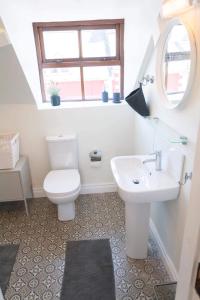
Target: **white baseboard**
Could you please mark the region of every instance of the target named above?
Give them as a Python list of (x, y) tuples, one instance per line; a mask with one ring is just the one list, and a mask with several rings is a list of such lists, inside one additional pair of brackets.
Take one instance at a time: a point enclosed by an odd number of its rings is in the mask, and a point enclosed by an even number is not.
[(151, 218), (150, 220), (150, 229), (160, 249), (163, 261), (168, 272), (173, 282), (174, 281), (178, 281), (178, 271), (177, 271), (175, 266), (167, 252), (165, 247), (161, 239), (157, 229)]
[(115, 192), (117, 191), (117, 187), (115, 183), (103, 183), (99, 184), (83, 184), (81, 187), (81, 194), (87, 194), (104, 193)]
[(46, 197), (46, 195), (42, 187), (33, 187), (33, 197), (35, 198), (39, 198)]
[[(81, 190), (80, 194), (87, 194), (104, 193), (115, 192), (117, 191), (117, 187), (115, 183), (102, 183), (100, 184), (84, 184), (81, 186)], [(33, 187), (33, 194), (34, 198), (46, 197), (45, 193), (42, 187)]]

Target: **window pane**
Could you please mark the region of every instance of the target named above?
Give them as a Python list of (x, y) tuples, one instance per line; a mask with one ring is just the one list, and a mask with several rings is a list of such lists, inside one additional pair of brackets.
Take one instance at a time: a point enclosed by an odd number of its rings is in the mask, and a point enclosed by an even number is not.
[(181, 61), (170, 61), (166, 66), (166, 70), (165, 75), (166, 73), (165, 82), (165, 86), (168, 100), (175, 104), (179, 102), (183, 97), (187, 88), (189, 75), (190, 73), (191, 64), (190, 60), (183, 60)]
[(72, 30), (74, 31), (43, 31), (43, 35), (45, 51), (45, 58), (48, 59), (53, 59), (74, 58), (78, 58), (79, 56), (78, 32), (79, 31)]
[(164, 86), (167, 97), (171, 104), (176, 105), (181, 101), (184, 96), (187, 87), (190, 74), (191, 66), (191, 49), (190, 40), (186, 28), (182, 24), (178, 24), (174, 26), (169, 34), (164, 57), (164, 65), (163, 63), (164, 71)]
[(88, 99), (99, 99), (101, 98), (101, 94), (104, 89), (109, 92), (109, 98), (111, 98), (112, 100), (113, 92), (120, 92), (120, 66), (99, 66), (97, 67), (85, 67), (83, 68), (84, 76), (85, 98)]
[(44, 84), (46, 97), (47, 101), (51, 101), (50, 100), (49, 88), (52, 86), (56, 86), (59, 90), (59, 93), (61, 100), (78, 100), (82, 99), (81, 85), (80, 80), (80, 68), (74, 68), (51, 68), (43, 69)]
[(114, 29), (107, 29), (103, 30), (83, 30), (81, 31), (82, 37), (82, 43), (83, 57), (105, 57), (116, 56), (116, 30)]

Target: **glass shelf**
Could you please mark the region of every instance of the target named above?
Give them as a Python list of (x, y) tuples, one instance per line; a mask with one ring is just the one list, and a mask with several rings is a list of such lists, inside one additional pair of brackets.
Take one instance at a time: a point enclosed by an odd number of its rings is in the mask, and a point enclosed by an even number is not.
[(166, 142), (173, 144), (187, 145), (188, 143), (188, 139), (187, 137), (180, 134), (157, 117), (150, 117), (148, 118), (151, 125), (154, 129), (156, 136), (163, 137)]

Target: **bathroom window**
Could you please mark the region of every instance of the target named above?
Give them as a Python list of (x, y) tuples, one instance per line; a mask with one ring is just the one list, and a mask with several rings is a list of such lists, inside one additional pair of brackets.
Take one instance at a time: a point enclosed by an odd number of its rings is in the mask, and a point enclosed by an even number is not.
[(109, 92), (109, 98), (112, 99), (113, 92), (119, 92), (123, 98), (123, 84), (124, 62), (123, 48), (124, 30), (124, 20), (118, 19), (116, 20), (107, 20), (60, 22), (47, 22), (33, 23), (39, 70), (42, 96), (44, 102), (50, 101), (50, 90), (54, 88), (58, 89), (61, 101), (66, 101), (97, 100), (101, 98), (101, 94), (104, 89)]

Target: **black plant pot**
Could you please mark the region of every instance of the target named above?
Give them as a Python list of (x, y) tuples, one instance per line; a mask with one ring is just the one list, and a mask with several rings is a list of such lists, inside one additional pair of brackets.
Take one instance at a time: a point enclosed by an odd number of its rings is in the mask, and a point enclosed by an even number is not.
[(52, 106), (59, 106), (60, 104), (60, 96), (56, 95), (52, 95), (51, 98), (51, 102)]

